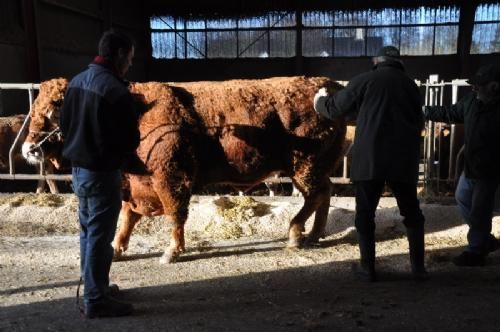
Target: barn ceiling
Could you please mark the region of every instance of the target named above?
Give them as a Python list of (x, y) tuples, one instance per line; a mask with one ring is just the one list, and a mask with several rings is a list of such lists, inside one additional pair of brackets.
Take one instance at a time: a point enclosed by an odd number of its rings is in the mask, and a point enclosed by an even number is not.
[(498, 2), (498, 0), (409, 0), (402, 1), (398, 0), (292, 0), (192, 0), (188, 1), (170, 0), (149, 0), (146, 5), (150, 14), (155, 15), (195, 16), (204, 17), (214, 17), (256, 15), (270, 11), (277, 10), (317, 10), (340, 9), (364, 9), (369, 8), (373, 9), (390, 7), (395, 8), (403, 7), (407, 8), (423, 6), (456, 5), (466, 5), (470, 6), (479, 3)]

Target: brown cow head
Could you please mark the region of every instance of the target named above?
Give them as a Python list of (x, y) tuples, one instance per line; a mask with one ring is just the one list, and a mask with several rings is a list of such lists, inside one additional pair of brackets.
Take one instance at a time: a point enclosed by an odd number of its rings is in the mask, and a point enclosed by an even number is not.
[(47, 81), (41, 83), (39, 93), (34, 103), (30, 121), (29, 132), (22, 146), (22, 153), (27, 162), (33, 164), (37, 164), (43, 161), (51, 161), (57, 169), (61, 167), (61, 157), (62, 139), (59, 128), (59, 124), (60, 110), (68, 83), (66, 79), (60, 78)]

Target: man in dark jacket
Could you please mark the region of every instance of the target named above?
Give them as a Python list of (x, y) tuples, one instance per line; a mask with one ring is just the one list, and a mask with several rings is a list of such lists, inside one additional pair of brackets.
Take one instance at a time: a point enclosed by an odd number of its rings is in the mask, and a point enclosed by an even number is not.
[(355, 225), (358, 233), (360, 253), (360, 265), (353, 265), (355, 273), (371, 281), (376, 280), (375, 265), (375, 212), (385, 184), (391, 188), (396, 198), (400, 213), (404, 218), (410, 249), (410, 260), (414, 279), (422, 279), (426, 277), (426, 271), (424, 265), (424, 217), (419, 206), (416, 187), (417, 183), (421, 132), (424, 123), (421, 108), (421, 97), (417, 85), (406, 74), (397, 48), (389, 45), (380, 49), (373, 59), (374, 66), (372, 71), (361, 74), (352, 79), (346, 87), (333, 95), (327, 95), (325, 90), (320, 90), (315, 97), (315, 110), (329, 119), (357, 113), (350, 177), (354, 184), (356, 192), (356, 210)]
[(128, 156), (133, 155), (139, 143), (138, 115), (134, 109), (133, 99), (123, 78), (131, 65), (134, 52), (133, 42), (125, 35), (116, 31), (109, 31), (104, 33), (99, 42), (99, 54), (86, 70), (72, 79), (65, 94), (60, 123), (64, 139), (63, 156), (71, 162), (72, 166), (73, 189), (79, 200), (81, 275), (84, 281), (84, 314), (87, 318), (130, 315), (133, 310), (132, 305), (118, 301), (112, 297), (112, 293), (118, 291), (116, 285), (109, 286), (109, 274), (113, 253), (111, 243), (115, 233), (119, 212), (121, 208), (121, 174), (120, 169)]
[(464, 171), (461, 175), (456, 190), (455, 197), (462, 215), (469, 226), (467, 237), (469, 247), (452, 261), (459, 266), (478, 266), (484, 264), (486, 255), (500, 247), (499, 242), (491, 233), (495, 194), (500, 182), (500, 65), (496, 64), (482, 66), (468, 82), (472, 84), (473, 92), (465, 96), (456, 104), (449, 107), (434, 106), (425, 108), (425, 117), (430, 120), (452, 123), (463, 123), (465, 131), (464, 159), (465, 163)]

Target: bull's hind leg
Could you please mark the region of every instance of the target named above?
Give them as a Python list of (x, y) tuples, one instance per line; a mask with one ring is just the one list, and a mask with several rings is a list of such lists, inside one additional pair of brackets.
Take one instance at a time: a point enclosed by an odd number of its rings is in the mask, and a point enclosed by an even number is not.
[(172, 224), (171, 237), (169, 245), (160, 259), (160, 263), (163, 264), (173, 263), (176, 262), (181, 253), (185, 251), (184, 228), (185, 221), (187, 220), (187, 210), (186, 213), (181, 215), (176, 215), (172, 216)]
[[(313, 184), (305, 183), (298, 181), (294, 181), (294, 183), (304, 196), (305, 201), (303, 206), (295, 217), (290, 222), (288, 247), (299, 247), (305, 244), (313, 244), (318, 242), (319, 238), (323, 236), (329, 209), (331, 189), (329, 179), (325, 178), (320, 181), (313, 182)], [(313, 228), (307, 238), (303, 236), (304, 226), (307, 219), (311, 216), (313, 212), (316, 212)]]
[(141, 215), (134, 212), (129, 202), (122, 202), (122, 207), (120, 213), (119, 219), (120, 221), (119, 225), (119, 229), (115, 235), (112, 245), (114, 249), (114, 259), (119, 259), (122, 255), (128, 248), (130, 237), (135, 226), (140, 219)]
[(181, 253), (185, 251), (184, 225), (188, 217), (188, 209), (191, 192), (190, 182), (185, 180), (181, 181), (178, 176), (183, 175), (182, 178), (187, 179), (187, 175), (180, 170), (174, 172), (163, 172), (177, 177), (175, 178), (170, 178), (163, 176), (153, 179), (153, 187), (159, 198), (162, 204), (164, 213), (166, 216), (170, 217), (172, 224), (171, 236), (169, 245), (160, 259), (160, 264), (173, 263), (177, 260)]
[[(325, 236), (325, 228), (328, 216), (330, 206), (331, 192), (331, 187), (329, 179), (325, 179), (325, 185), (321, 186), (322, 189), (318, 191), (318, 200), (320, 201), (319, 205), (316, 210), (315, 215), (313, 226), (309, 234), (307, 235), (306, 244), (313, 245), (319, 243), (319, 239)], [(329, 182), (327, 187), (326, 182)]]

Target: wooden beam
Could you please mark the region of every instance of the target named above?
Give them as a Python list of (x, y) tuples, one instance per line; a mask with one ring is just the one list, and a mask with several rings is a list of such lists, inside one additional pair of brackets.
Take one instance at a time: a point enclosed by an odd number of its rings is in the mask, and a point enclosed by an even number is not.
[(101, 0), (100, 6), (103, 19), (102, 24), (102, 30), (103, 32), (108, 30), (111, 29), (113, 24), (112, 19), (112, 9), (111, 0)]
[(303, 73), (303, 64), (302, 43), (302, 30), (303, 26), (302, 21), (302, 11), (297, 9), (296, 14), (296, 51), (295, 58), (296, 56), (295, 73), (297, 75), (302, 75)]
[(457, 44), (457, 55), (459, 58), (459, 67), (457, 71), (460, 77), (468, 77), (472, 74), (471, 69), (471, 58), (470, 51), (472, 40), (472, 35), (474, 24), (475, 12), (478, 4), (471, 1), (462, 4), (460, 8), (460, 13), (459, 28)]
[(40, 55), (36, 14), (36, 5), (33, 0), (22, 0), (22, 12), (24, 25), (25, 37), (25, 43), (27, 66), (27, 72), (28, 76), (26, 79), (31, 82), (40, 82), (40, 62), (39, 55)]
[(103, 16), (102, 13), (97, 14), (89, 11), (77, 8), (52, 0), (38, 0), (39, 2), (44, 4), (45, 5), (51, 6), (56, 8), (70, 12), (77, 15), (89, 18), (96, 20), (101, 21), (103, 20)]

